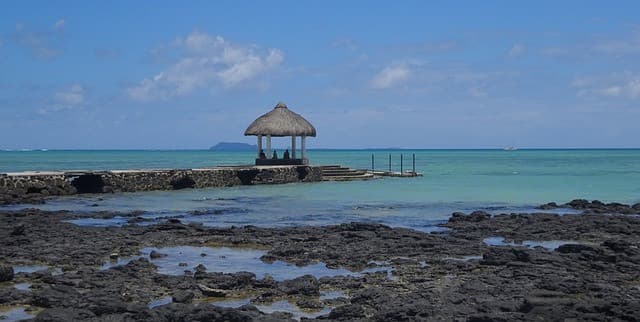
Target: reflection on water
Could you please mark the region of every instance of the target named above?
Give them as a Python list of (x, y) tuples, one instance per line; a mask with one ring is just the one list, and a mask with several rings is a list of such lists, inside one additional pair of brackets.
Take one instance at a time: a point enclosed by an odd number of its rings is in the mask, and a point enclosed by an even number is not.
[(0, 307), (0, 321), (8, 321), (6, 322), (26, 320), (34, 318), (34, 315), (30, 314), (24, 307)]
[(18, 289), (19, 290), (25, 291), (29, 291), (31, 286), (31, 284), (27, 282), (22, 282), (24, 283), (18, 283), (14, 284), (14, 288)]
[(267, 251), (244, 248), (177, 246), (179, 247), (156, 248), (145, 248), (140, 251), (142, 255), (119, 259), (115, 262), (108, 262), (103, 265), (103, 270), (114, 266), (123, 265), (135, 259), (147, 256), (154, 250), (167, 256), (159, 258), (151, 259), (152, 263), (158, 267), (158, 273), (172, 275), (184, 275), (186, 270), (194, 271), (198, 265), (204, 265), (208, 272), (234, 273), (244, 271), (254, 273), (260, 279), (268, 275), (279, 281), (290, 279), (305, 275), (311, 275), (317, 278), (337, 276), (359, 276), (363, 274), (384, 271), (390, 274), (392, 270), (387, 263), (381, 263), (374, 267), (368, 268), (360, 272), (354, 272), (341, 268), (328, 268), (325, 263), (317, 263), (305, 266), (298, 266), (279, 261), (271, 263), (264, 262), (260, 259)]
[(148, 303), (147, 307), (151, 309), (153, 308), (164, 305), (172, 303), (173, 299), (171, 296), (167, 296), (167, 297), (160, 298), (152, 301)]
[[(211, 304), (220, 307), (237, 308), (249, 304), (253, 305), (259, 310), (264, 313), (284, 312), (291, 313), (294, 319), (299, 320), (303, 317), (308, 318), (313, 318), (331, 313), (332, 307), (324, 305), (321, 309), (310, 310), (308, 309), (302, 309), (296, 305), (287, 300), (278, 301), (268, 304), (253, 304), (251, 303), (252, 297), (245, 297), (247, 298), (235, 299), (228, 299), (219, 301), (211, 302)], [(341, 297), (345, 297), (343, 292), (337, 291), (333, 291), (334, 293), (327, 295), (321, 295), (320, 300), (324, 300), (333, 299)]]
[(544, 249), (554, 250), (563, 245), (568, 244), (580, 244), (581, 242), (566, 240), (559, 240), (537, 241), (532, 241), (526, 240), (521, 243), (511, 242), (506, 242), (504, 237), (495, 236), (493, 237), (488, 237), (483, 240), (484, 243), (490, 246), (524, 246), (532, 248), (539, 247), (546, 248)]
[(282, 312), (286, 312), (291, 313), (294, 319), (299, 320), (303, 317), (308, 318), (314, 318), (323, 315), (329, 314), (331, 311), (331, 307), (325, 307), (319, 310), (315, 311), (309, 311), (300, 309), (299, 307), (286, 300), (282, 300), (266, 305), (255, 305), (259, 310), (265, 313)]
[(321, 301), (326, 300), (332, 300), (340, 298), (348, 298), (348, 297), (343, 291), (337, 290), (324, 290), (320, 291), (320, 298), (319, 298)]
[(479, 260), (480, 260), (484, 257), (481, 255), (467, 255), (469, 256), (455, 257), (447, 257), (442, 259), (445, 260), (462, 261), (465, 262)]
[(44, 265), (20, 265), (16, 266), (12, 266), (15, 274), (21, 273), (25, 273), (29, 274), (31, 273), (45, 271), (49, 272), (53, 275), (60, 275), (63, 273), (61, 268), (54, 268)]

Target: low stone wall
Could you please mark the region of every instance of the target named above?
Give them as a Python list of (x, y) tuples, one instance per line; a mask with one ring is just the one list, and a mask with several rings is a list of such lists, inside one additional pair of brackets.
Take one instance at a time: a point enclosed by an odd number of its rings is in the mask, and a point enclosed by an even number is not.
[(210, 169), (133, 170), (117, 171), (82, 172), (64, 172), (0, 174), (0, 204), (25, 203), (35, 203), (42, 202), (44, 197), (88, 193), (102, 193), (165, 190), (172, 190), (192, 188), (223, 187), (241, 185), (270, 184), (279, 184), (301, 182), (316, 182), (322, 180), (322, 172), (319, 167), (307, 166), (260, 166), (256, 167), (222, 167)]

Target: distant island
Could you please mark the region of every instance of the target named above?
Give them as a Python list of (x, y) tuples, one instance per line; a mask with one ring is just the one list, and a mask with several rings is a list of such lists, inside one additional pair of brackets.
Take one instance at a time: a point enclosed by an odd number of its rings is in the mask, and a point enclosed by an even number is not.
[(229, 142), (221, 142), (208, 149), (211, 151), (254, 151), (258, 148), (256, 147), (258, 146), (245, 143)]

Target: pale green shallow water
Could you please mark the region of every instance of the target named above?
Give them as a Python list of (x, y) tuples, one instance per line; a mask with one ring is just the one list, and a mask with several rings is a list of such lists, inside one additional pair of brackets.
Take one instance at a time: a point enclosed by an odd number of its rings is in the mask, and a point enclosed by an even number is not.
[[(411, 154), (416, 153), (416, 170), (424, 173), (424, 177), (412, 178), (389, 178), (371, 181), (255, 186), (94, 196), (53, 200), (41, 207), (47, 209), (70, 209), (86, 211), (146, 209), (148, 218), (164, 217), (178, 214), (185, 219), (212, 225), (253, 224), (268, 226), (310, 224), (324, 224), (348, 221), (368, 221), (424, 229), (447, 218), (452, 211), (467, 211), (482, 209), (492, 212), (527, 211), (536, 205), (550, 201), (565, 202), (575, 198), (599, 199), (608, 202), (634, 203), (640, 201), (640, 149), (623, 150), (519, 150), (515, 151), (487, 150), (314, 150), (307, 152), (312, 164), (339, 164), (356, 168), (371, 168), (371, 154), (376, 155), (376, 169), (387, 169), (388, 155), (392, 155), (394, 170), (399, 170), (400, 153), (405, 156), (405, 169), (411, 169)], [(24, 152), (2, 151), (0, 155), (0, 172), (35, 170), (163, 168), (187, 168), (208, 167), (224, 164), (250, 164), (255, 154), (248, 152), (173, 151), (34, 151)], [(186, 211), (195, 210), (225, 210), (223, 214), (207, 216), (187, 216)]]

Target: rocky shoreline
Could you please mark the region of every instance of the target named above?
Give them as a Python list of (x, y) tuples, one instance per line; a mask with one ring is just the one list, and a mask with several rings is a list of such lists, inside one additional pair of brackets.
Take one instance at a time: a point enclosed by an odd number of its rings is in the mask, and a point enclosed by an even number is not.
[[(375, 224), (354, 223), (317, 227), (267, 228), (252, 227), (211, 228), (195, 224), (183, 224), (179, 218), (151, 225), (136, 225), (137, 214), (79, 214), (65, 211), (49, 212), (32, 209), (0, 213), (0, 307), (26, 307), (36, 321), (164, 321), (187, 320), (279, 321), (293, 319), (290, 313), (265, 313), (257, 307), (286, 300), (306, 312), (322, 312), (310, 319), (344, 321), (445, 320), (449, 321), (574, 320), (638, 320), (640, 316), (640, 239), (640, 206), (574, 200), (564, 205), (585, 211), (582, 215), (532, 214), (504, 214), (493, 216), (480, 211), (469, 214), (454, 213), (444, 226), (445, 232), (427, 233)], [(218, 272), (200, 265), (192, 267), (184, 263), (185, 274), (161, 274), (158, 270), (163, 247), (186, 246), (263, 249), (262, 262), (282, 261), (300, 266), (324, 263), (328, 268), (350, 269), (354, 274), (321, 277), (308, 274), (279, 280), (249, 272)], [(107, 218), (114, 215), (131, 217), (130, 224), (120, 227), (81, 227), (66, 221), (87, 216)], [(219, 300), (248, 298), (249, 304), (230, 307), (212, 306)], [(27, 265), (40, 265), (43, 269), (34, 270), (14, 269)], [(138, 255), (144, 247), (155, 247), (159, 251)], [(532, 247), (542, 241), (555, 241), (554, 246)], [(121, 265), (108, 268), (103, 264), (128, 259)], [(321, 295), (330, 290), (339, 293), (330, 299)], [(159, 299), (168, 299), (166, 304), (148, 305)], [(558, 205), (549, 203), (540, 207), (549, 210)], [(27, 282), (27, 289), (16, 286)]]

